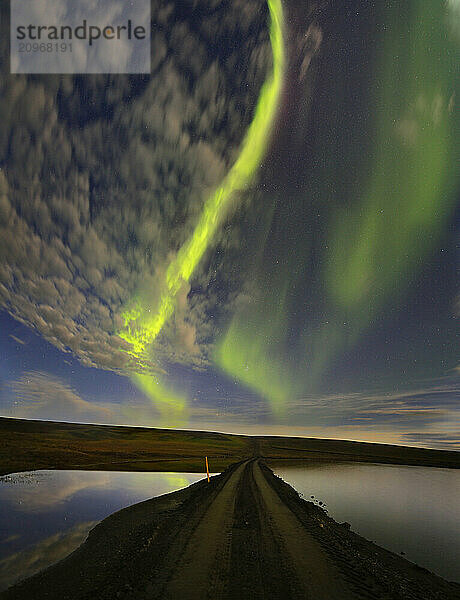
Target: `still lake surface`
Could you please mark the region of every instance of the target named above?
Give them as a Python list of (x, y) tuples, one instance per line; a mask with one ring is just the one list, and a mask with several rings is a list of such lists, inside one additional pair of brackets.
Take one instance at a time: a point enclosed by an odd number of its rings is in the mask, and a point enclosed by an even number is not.
[(307, 467), (275, 467), (274, 471), (297, 490), (306, 500), (325, 503), (329, 515), (337, 521), (350, 523), (353, 531), (398, 554), (404, 552), (404, 557), (451, 581), (460, 581), (460, 471), (451, 469), (351, 463), (345, 464), (318, 465)]
[(125, 507), (144, 500), (183, 488), (203, 478), (206, 474), (188, 473), (101, 472), (91, 471), (48, 471), (42, 470), (0, 477), (0, 590), (5, 589), (17, 581), (31, 575), (68, 555), (84, 541), (90, 529), (107, 516)]
[[(275, 472), (294, 487), (308, 500), (324, 502), (330, 515), (337, 520), (350, 522), (354, 531), (397, 553), (405, 551), (405, 557), (450, 580), (460, 580), (460, 567), (457, 560), (460, 555), (460, 473), (456, 470), (364, 464), (342, 464), (275, 468)], [(89, 530), (105, 517), (122, 508), (140, 501), (185, 487), (203, 478), (205, 474), (189, 473), (148, 473), (73, 471), (35, 471), (0, 477), (0, 590), (56, 562), (70, 553), (84, 541)]]

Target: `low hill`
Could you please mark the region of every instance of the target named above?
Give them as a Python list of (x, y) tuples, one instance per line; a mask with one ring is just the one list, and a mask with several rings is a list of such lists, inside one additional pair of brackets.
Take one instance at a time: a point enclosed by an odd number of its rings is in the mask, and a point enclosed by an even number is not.
[(204, 457), (208, 456), (212, 472), (221, 471), (233, 462), (254, 456), (264, 457), (272, 462), (303, 461), (353, 461), (460, 468), (460, 452), (382, 444), (311, 438), (266, 436), (245, 436), (202, 431), (177, 430), (135, 427), (79, 424), (7, 418), (0, 417), (0, 474), (37, 469), (135, 470), (203, 472), (204, 468)]

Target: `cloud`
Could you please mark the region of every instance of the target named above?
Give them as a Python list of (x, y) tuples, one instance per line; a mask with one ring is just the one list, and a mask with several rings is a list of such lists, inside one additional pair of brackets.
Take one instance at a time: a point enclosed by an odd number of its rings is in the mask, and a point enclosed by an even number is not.
[[(88, 401), (82, 398), (79, 393), (63, 380), (46, 372), (36, 371), (27, 371), (17, 380), (9, 382), (8, 387), (13, 393), (5, 396), (3, 403), (3, 414), (9, 417), (61, 421), (67, 422), (130, 425), (143, 426), (165, 426), (165, 420), (176, 427), (185, 425), (185, 412), (184, 399), (166, 386), (159, 384), (155, 386), (155, 378), (150, 377), (146, 378), (149, 386), (158, 387), (158, 398), (155, 404), (144, 397), (127, 398), (123, 403), (115, 403), (111, 401)], [(143, 390), (142, 384), (139, 389)]]
[(354, 424), (361, 419), (371, 421), (381, 426), (404, 425), (409, 422), (419, 423), (419, 425), (433, 423), (447, 419), (458, 410), (457, 398), (460, 391), (460, 386), (458, 382), (453, 381), (448, 383), (434, 383), (423, 388), (403, 390), (398, 390), (388, 393), (370, 392), (361, 392), (345, 394), (332, 394), (316, 397), (304, 397), (291, 403), (291, 412), (296, 418), (308, 414), (311, 418), (320, 422), (338, 425)]
[(458, 406), (459, 384), (454, 382), (439, 384), (433, 383), (425, 388), (397, 391), (390, 393), (366, 392), (343, 394), (331, 394), (287, 400), (285, 419), (274, 419), (267, 404), (261, 400), (248, 401), (244, 398), (233, 397), (231, 403), (223, 399), (214, 399), (205, 404), (195, 400), (190, 404), (191, 426), (197, 429), (212, 429), (229, 432), (274, 435), (296, 435), (316, 437), (329, 437), (401, 444), (408, 444), (444, 449), (457, 449), (459, 435), (457, 429), (460, 413)]
[(449, 433), (423, 432), (410, 432), (402, 434), (403, 438), (409, 442), (414, 442), (425, 446), (429, 446), (449, 450), (460, 450), (460, 431)]
[(109, 407), (105, 407), (87, 401), (81, 398), (78, 393), (62, 380), (45, 372), (35, 371), (30, 371), (24, 373), (19, 379), (9, 384), (15, 396), (10, 409), (11, 416), (34, 419), (32, 418), (66, 421), (80, 421), (85, 420), (99, 422), (104, 421), (109, 423), (112, 418), (112, 411)]
[[(11, 76), (5, 59), (0, 84), (0, 107), (3, 125), (0, 134), (0, 305), (18, 320), (32, 327), (62, 351), (75, 353), (83, 364), (124, 373), (131, 368), (127, 344), (116, 335), (122, 326), (120, 313), (134, 295), (144, 295), (155, 306), (162, 272), (192, 230), (207, 194), (221, 181), (235, 159), (271, 61), (265, 3), (259, 0), (212, 7), (196, 3), (190, 13), (176, 4), (153, 3), (152, 76)], [(159, 372), (161, 359), (199, 365), (206, 361), (210, 329), (201, 303), (189, 298), (184, 290), (181, 308), (159, 343), (158, 354), (148, 367)], [(1, 36), (0, 53), (6, 57), (9, 51), (6, 36)]]

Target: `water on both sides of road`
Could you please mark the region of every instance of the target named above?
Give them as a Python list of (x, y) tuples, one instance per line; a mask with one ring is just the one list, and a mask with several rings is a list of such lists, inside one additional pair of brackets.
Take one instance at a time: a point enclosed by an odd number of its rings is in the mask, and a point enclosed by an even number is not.
[[(354, 531), (396, 553), (404, 552), (405, 557), (449, 580), (460, 581), (460, 569), (457, 558), (460, 554), (460, 508), (457, 501), (460, 496), (460, 473), (456, 470), (354, 463), (350, 464), (326, 464), (290, 467), (275, 467), (274, 471), (310, 501), (325, 503), (330, 516), (339, 521), (348, 521)], [(204, 473), (97, 472), (93, 471), (35, 471), (0, 477), (0, 590), (64, 558), (83, 542), (89, 530), (101, 520), (120, 509), (155, 496), (181, 489), (205, 477)]]

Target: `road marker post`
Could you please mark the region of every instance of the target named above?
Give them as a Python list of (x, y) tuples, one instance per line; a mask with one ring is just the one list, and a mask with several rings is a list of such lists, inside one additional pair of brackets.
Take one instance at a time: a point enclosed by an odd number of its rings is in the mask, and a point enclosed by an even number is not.
[(206, 468), (207, 476), (208, 484), (210, 481), (209, 469), (208, 462), (208, 458), (209, 457), (205, 456)]

